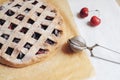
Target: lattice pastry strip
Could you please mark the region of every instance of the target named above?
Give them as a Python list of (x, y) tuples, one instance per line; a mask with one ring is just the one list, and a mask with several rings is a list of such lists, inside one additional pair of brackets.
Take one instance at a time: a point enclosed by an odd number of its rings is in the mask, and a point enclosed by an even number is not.
[(5, 64), (9, 66), (16, 67), (21, 67), (29, 65), (40, 61), (52, 55), (53, 55), (53, 50), (55, 50), (60, 44), (60, 37), (61, 39), (63, 35), (63, 31), (62, 18), (56, 9), (52, 6), (46, 2), (44, 2), (41, 0), (15, 0), (12, 2), (7, 2), (4, 4), (0, 6), (0, 47), (0, 56), (1, 60), (0, 63)]

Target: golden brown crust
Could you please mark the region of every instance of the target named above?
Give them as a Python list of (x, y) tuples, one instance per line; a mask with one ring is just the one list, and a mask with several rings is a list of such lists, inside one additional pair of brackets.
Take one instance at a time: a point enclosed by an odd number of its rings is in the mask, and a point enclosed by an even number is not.
[[(0, 63), (10, 66), (15, 67), (22, 67), (27, 66), (34, 63), (41, 61), (52, 55), (53, 55), (53, 51), (60, 45), (60, 38), (62, 38), (64, 36), (63, 23), (62, 17), (60, 15), (57, 9), (56, 9), (51, 5), (47, 2), (40, 0), (32, 0), (28, 1), (16, 0), (12, 2), (6, 2), (2, 7), (4, 8), (0, 12), (4, 14), (0, 18), (1, 19), (3, 23), (1, 23), (0, 39), (0, 43), (2, 44), (0, 52)], [(34, 14), (35, 13), (37, 14)], [(21, 42), (18, 42), (19, 41)]]

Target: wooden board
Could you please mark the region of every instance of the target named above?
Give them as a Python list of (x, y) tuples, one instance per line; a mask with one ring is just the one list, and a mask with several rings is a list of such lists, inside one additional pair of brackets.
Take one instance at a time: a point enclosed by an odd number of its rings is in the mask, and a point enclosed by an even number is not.
[[(72, 37), (78, 34), (77, 29), (76, 31), (76, 26), (74, 22), (73, 17), (71, 13), (70, 9), (66, 0), (48, 0), (48, 2), (49, 2), (55, 6), (60, 12), (64, 19), (65, 26), (66, 30), (66, 37), (64, 39), (60, 39), (63, 40), (63, 41), (61, 45), (57, 51), (56, 55), (55, 55), (50, 58), (45, 60), (45, 61), (37, 63), (33, 65), (27, 67), (21, 68), (11, 68), (0, 64), (0, 80), (83, 80), (88, 78), (92, 75), (94, 71), (92, 66), (85, 52), (78, 53), (72, 54), (69, 48), (66, 44), (67, 40)], [(0, 0), (0, 4), (1, 3), (6, 0)]]

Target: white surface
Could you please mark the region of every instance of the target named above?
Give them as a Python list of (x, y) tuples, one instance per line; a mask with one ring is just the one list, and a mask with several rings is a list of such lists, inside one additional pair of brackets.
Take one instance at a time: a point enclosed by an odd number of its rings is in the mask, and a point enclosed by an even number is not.
[[(74, 17), (76, 23), (80, 33), (85, 40), (86, 40), (87, 44), (87, 45), (91, 46), (96, 43), (98, 43), (102, 45), (117, 51), (120, 52), (120, 8), (115, 1), (116, 0), (68, 0), (69, 3)], [(115, 64), (108, 62), (93, 58), (90, 58), (91, 61), (95, 69), (96, 73), (95, 77), (92, 79), (89, 80), (120, 80), (120, 65), (116, 64)], [(87, 18), (83, 19), (77, 17), (77, 12), (78, 14), (82, 7), (88, 7), (90, 11), (91, 10), (96, 10), (96, 9), (100, 10), (100, 15), (100, 19), (101, 17), (102, 23), (100, 25), (95, 28), (93, 28), (87, 25), (87, 23), (93, 15), (99, 15), (98, 13), (95, 13), (91, 12), (89, 16)], [(102, 54), (102, 56), (113, 59), (114, 58), (119, 60), (120, 63), (120, 55), (116, 55), (115, 53), (111, 53), (100, 48), (101, 49), (96, 49), (94, 53), (100, 55)], [(88, 52), (87, 52), (88, 54), (90, 53)]]

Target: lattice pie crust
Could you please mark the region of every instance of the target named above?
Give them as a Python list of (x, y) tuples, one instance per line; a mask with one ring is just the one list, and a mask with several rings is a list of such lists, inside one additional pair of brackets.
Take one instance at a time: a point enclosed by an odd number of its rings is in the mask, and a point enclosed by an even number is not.
[(34, 63), (38, 62), (48, 57), (53, 54), (52, 52), (58, 47), (60, 43), (60, 39), (62, 38), (63, 34), (63, 28), (62, 19), (57, 10), (52, 6), (46, 2), (41, 0), (13, 0), (15, 1), (11, 1), (7, 2), (0, 6), (0, 63), (10, 66), (15, 67), (22, 67), (27, 66)]

